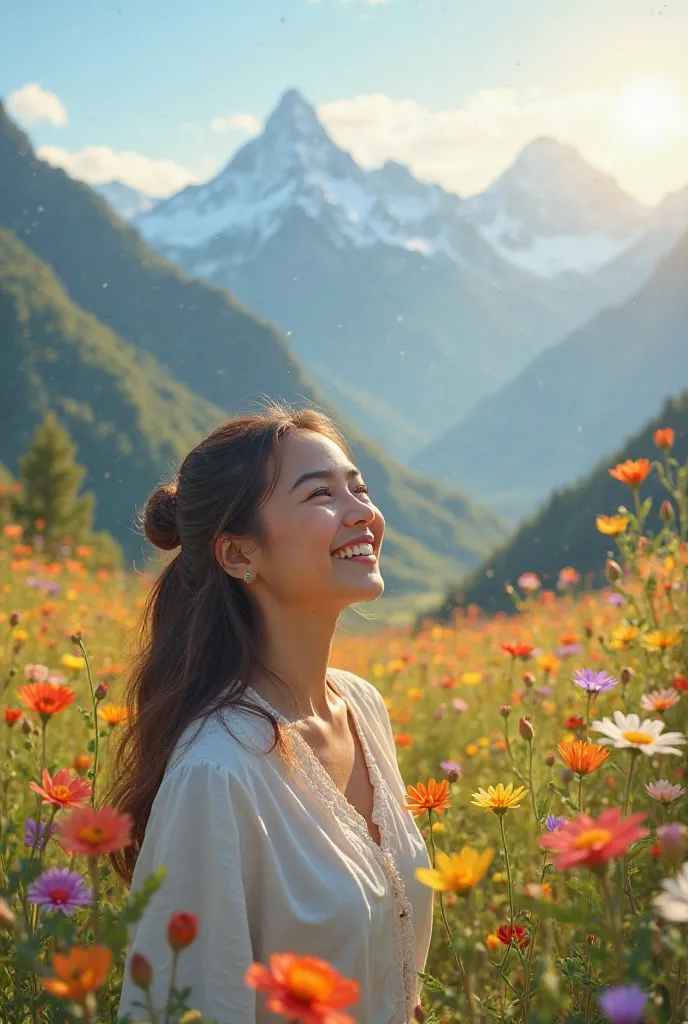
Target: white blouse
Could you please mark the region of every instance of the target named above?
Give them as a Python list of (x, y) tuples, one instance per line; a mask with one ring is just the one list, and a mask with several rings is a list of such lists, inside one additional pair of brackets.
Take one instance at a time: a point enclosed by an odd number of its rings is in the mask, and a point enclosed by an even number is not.
[(223, 714), (235, 738), (213, 717), (183, 735), (155, 799), (131, 885), (134, 893), (155, 868), (166, 864), (167, 876), (139, 922), (132, 927), (119, 1012), (136, 1020), (148, 1019), (144, 1010), (131, 1005), (144, 995), (128, 978), (132, 952), (143, 953), (154, 968), (153, 1001), (155, 1008), (165, 1005), (172, 957), (166, 941), (166, 922), (174, 910), (195, 913), (199, 922), (197, 939), (179, 956), (176, 988), (192, 987), (190, 1005), (223, 1024), (276, 1024), (278, 1018), (265, 1008), (265, 995), (247, 987), (242, 978), (253, 960), (268, 964), (271, 952), (288, 952), (325, 958), (344, 976), (359, 981), (361, 1000), (346, 1010), (359, 1024), (408, 1024), (421, 991), (415, 972), (424, 970), (432, 931), (433, 892), (415, 879), (416, 867), (431, 865), (425, 843), (406, 803), (389, 716), (383, 699), (371, 683), (348, 672), (329, 668), (328, 681), (349, 707), (364, 752), (374, 795), (372, 818), (379, 828), (381, 847), (372, 839), (365, 820), (339, 790), (305, 739), (250, 686), (245, 695), (273, 712), (289, 732), (296, 763), (289, 770), (277, 751), (258, 757), (272, 745), (273, 729), (265, 718), (234, 708)]

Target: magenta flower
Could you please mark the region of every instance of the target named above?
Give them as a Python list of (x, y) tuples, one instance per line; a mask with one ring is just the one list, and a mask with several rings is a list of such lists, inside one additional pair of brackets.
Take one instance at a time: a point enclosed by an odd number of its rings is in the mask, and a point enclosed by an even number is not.
[(449, 760), (443, 760), (440, 764), (441, 768), (446, 772), (454, 772), (460, 777), (462, 774), (462, 766), (458, 763), (452, 760), (448, 759)]
[(588, 668), (574, 671), (573, 676), (574, 683), (589, 693), (600, 693), (607, 692), (617, 685), (617, 679), (609, 675), (603, 671), (596, 672)]
[(92, 900), (92, 890), (86, 884), (79, 873), (65, 868), (50, 868), (28, 886), (27, 893), (29, 901), (50, 910), (60, 910), (69, 917), (74, 911), (78, 907), (90, 904)]
[(635, 983), (630, 986), (621, 986), (607, 989), (599, 998), (600, 1006), (609, 1019), (615, 1024), (637, 1024), (642, 1020), (647, 999), (647, 994)]

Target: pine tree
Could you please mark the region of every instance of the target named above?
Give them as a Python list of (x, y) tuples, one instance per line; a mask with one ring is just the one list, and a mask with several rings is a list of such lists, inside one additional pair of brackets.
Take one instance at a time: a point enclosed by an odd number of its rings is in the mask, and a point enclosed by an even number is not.
[(86, 470), (75, 462), (76, 449), (67, 430), (60, 424), (53, 412), (48, 412), (42, 424), (37, 425), (30, 447), (20, 463), (23, 491), (15, 506), (16, 519), (30, 532), (36, 520), (41, 518), (46, 524), (43, 534), (46, 544), (53, 548), (68, 536), (71, 544), (84, 543), (91, 535), (94, 513), (94, 496), (91, 491), (78, 495)]

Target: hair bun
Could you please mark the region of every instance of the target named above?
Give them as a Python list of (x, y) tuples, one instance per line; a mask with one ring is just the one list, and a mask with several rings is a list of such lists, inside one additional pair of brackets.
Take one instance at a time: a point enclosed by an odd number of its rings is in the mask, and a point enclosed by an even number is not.
[(165, 550), (171, 550), (179, 546), (181, 542), (177, 524), (177, 496), (176, 485), (172, 483), (160, 485), (151, 493), (146, 503), (144, 514), (144, 532), (149, 541), (158, 548)]

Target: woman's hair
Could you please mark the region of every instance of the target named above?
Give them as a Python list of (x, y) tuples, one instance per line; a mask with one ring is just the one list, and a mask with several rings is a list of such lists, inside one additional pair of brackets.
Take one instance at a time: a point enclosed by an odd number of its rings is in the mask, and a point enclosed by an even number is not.
[(163, 550), (181, 549), (158, 576), (148, 596), (139, 629), (140, 651), (134, 663), (126, 694), (129, 722), (116, 751), (108, 802), (133, 817), (132, 845), (110, 856), (115, 871), (130, 883), (153, 803), (175, 746), (188, 726), (222, 709), (239, 706), (270, 721), (274, 731), (273, 748), (288, 752), (277, 718), (243, 694), (258, 669), (281, 682), (261, 661), (258, 608), (244, 583), (229, 576), (215, 558), (216, 540), (224, 533), (251, 538), (264, 547), (266, 538), (259, 508), (274, 488), (280, 470), (280, 440), (294, 430), (310, 430), (330, 438), (350, 456), (351, 452), (330, 418), (312, 408), (297, 410), (279, 402), (263, 413), (238, 417), (219, 426), (185, 456), (174, 482), (158, 486), (149, 497), (142, 516), (145, 536)]

